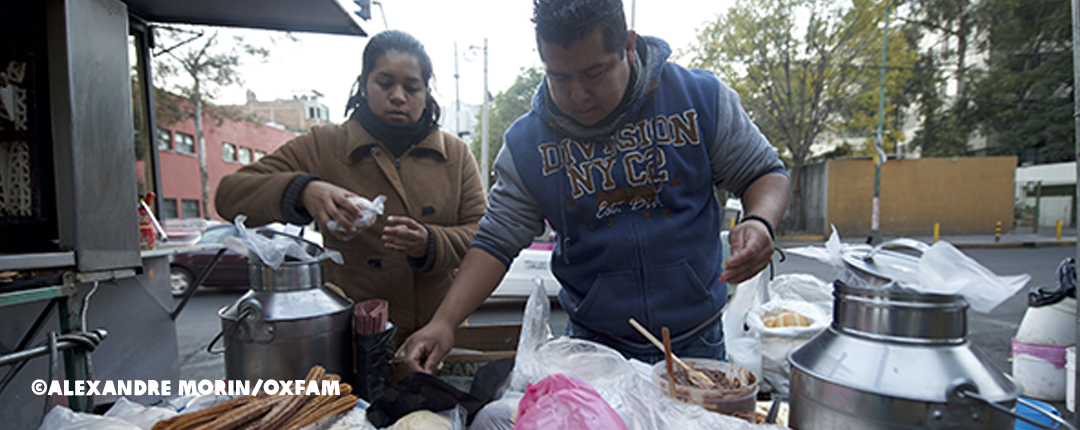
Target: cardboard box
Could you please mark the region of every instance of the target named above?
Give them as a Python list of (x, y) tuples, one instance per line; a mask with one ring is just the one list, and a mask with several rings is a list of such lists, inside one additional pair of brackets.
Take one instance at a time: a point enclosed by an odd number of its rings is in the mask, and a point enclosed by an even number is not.
[[(479, 368), (492, 361), (515, 356), (522, 325), (517, 324), (478, 325), (458, 327), (455, 332), (455, 341), (454, 348), (444, 360), (441, 368), (435, 376), (473, 377)], [(395, 357), (394, 363), (395, 371), (395, 380), (403, 378), (408, 372), (400, 357)]]
[(503, 325), (489, 325), (465, 326), (457, 328), (455, 332), (455, 347), (443, 361), (443, 365), (436, 376), (453, 376), (472, 377), (480, 367), (492, 361), (515, 356), (521, 329), (521, 324), (507, 324)]

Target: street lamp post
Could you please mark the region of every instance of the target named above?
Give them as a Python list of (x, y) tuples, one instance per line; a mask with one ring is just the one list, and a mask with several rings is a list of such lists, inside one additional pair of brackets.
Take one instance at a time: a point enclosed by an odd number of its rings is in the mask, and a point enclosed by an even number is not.
[(875, 172), (873, 192), (871, 226), (871, 234), (869, 240), (870, 244), (879, 244), (882, 240), (879, 229), (880, 225), (880, 193), (881, 165), (887, 161), (887, 156), (883, 148), (884, 124), (883, 120), (885, 104), (885, 90), (886, 78), (887, 44), (888, 35), (889, 13), (892, 2), (886, 4), (884, 19), (882, 51), (881, 57), (879, 105), (878, 120), (875, 142)]
[(482, 114), (481, 145), (481, 177), (483, 189), (486, 195), (489, 188), (489, 139), (488, 135), (489, 121), (489, 106), (488, 83), (488, 45), (487, 38), (485, 38), (483, 47), (484, 59), (484, 76)]

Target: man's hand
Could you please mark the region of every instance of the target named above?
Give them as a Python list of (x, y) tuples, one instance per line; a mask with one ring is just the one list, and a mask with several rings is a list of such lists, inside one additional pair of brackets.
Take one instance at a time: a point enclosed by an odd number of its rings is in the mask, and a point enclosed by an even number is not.
[(448, 354), (454, 342), (454, 327), (439, 323), (434, 320), (407, 338), (402, 347), (405, 352), (405, 364), (411, 372), (417, 371), (434, 374), (442, 361)]
[(758, 221), (751, 219), (736, 225), (729, 234), (728, 239), (730, 243), (732, 257), (728, 260), (719, 280), (728, 284), (735, 284), (743, 282), (753, 277), (769, 264), (774, 249), (773, 242), (765, 225)]
[(402, 253), (410, 257), (418, 259), (425, 257), (428, 251), (428, 231), (422, 224), (408, 217), (402, 216), (390, 216), (386, 218), (387, 224), (383, 229), (382, 240), (385, 248)]
[[(349, 241), (358, 235), (362, 230), (352, 224), (353, 220), (361, 217), (360, 208), (347, 200), (351, 197), (358, 197), (355, 193), (325, 181), (311, 181), (303, 189), (300, 200), (308, 212), (322, 228), (323, 231), (328, 231), (342, 241)], [(327, 227), (327, 223), (332, 220), (338, 225), (346, 231)]]

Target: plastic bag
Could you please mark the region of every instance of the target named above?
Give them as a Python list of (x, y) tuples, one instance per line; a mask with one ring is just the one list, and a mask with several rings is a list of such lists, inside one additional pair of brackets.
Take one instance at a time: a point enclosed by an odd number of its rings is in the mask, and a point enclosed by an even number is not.
[(50, 411), (44, 418), (37, 430), (142, 430), (139, 426), (118, 418), (95, 415), (87, 413), (75, 412), (62, 405), (58, 405), (53, 407)]
[(727, 308), (722, 315), (726, 360), (749, 370), (756, 375), (761, 376), (762, 366), (760, 343), (757, 333), (750, 331), (746, 324), (746, 318), (758, 294), (758, 290), (767, 288), (768, 282), (762, 271), (754, 277), (734, 287), (735, 291), (733, 296), (728, 301)]
[(245, 228), (246, 215), (240, 214), (234, 218), (234, 225), (238, 228), (239, 238), (233, 237), (227, 237), (221, 241), (230, 249), (251, 258), (258, 257), (264, 264), (272, 269), (277, 270), (287, 257), (302, 262), (315, 261), (326, 257), (339, 264), (344, 264), (343, 259), (340, 253), (332, 250), (324, 249), (317, 255), (310, 255), (299, 242), (284, 236), (275, 235), (272, 239)]
[[(760, 340), (761, 364), (761, 377), (771, 385), (775, 393), (785, 398), (789, 395), (791, 371), (787, 358), (788, 354), (804, 344), (831, 324), (831, 317), (814, 304), (803, 301), (781, 298), (777, 298), (751, 310), (747, 318), (747, 323)], [(770, 327), (765, 324), (767, 316), (782, 314), (786, 312), (793, 312), (806, 318), (808, 326), (794, 326)]]
[[(923, 293), (954, 294), (964, 297), (972, 309), (986, 314), (1014, 295), (1031, 279), (1027, 274), (1012, 276), (998, 276), (945, 241), (938, 241), (923, 252), (918, 259), (918, 268), (892, 274), (890, 278), (902, 287)], [(842, 244), (834, 225), (832, 232), (823, 249), (819, 247), (807, 247), (788, 249), (788, 253), (813, 258), (831, 265), (837, 279), (852, 287), (881, 287), (848, 267), (842, 256), (853, 254), (865, 255), (874, 248), (864, 244)]]
[[(347, 200), (352, 204), (359, 208), (361, 216), (352, 221), (353, 225), (360, 229), (364, 229), (373, 225), (379, 215), (384, 214), (384, 203), (387, 198), (385, 195), (379, 195), (373, 200), (369, 200), (363, 197), (358, 196), (350, 197)], [(345, 233), (346, 229), (333, 220), (327, 222), (327, 228)]]
[(592, 429), (628, 429), (622, 419), (594, 389), (586, 383), (578, 379), (561, 374), (554, 374), (535, 384), (531, 384), (519, 404), (520, 414), (513, 428), (522, 430), (549, 429), (587, 430)]
[(522, 332), (513, 373), (511, 389), (505, 396), (512, 396), (516, 392), (521, 393), (525, 389), (516, 389), (518, 385), (538, 382), (548, 376), (561, 373), (588, 383), (624, 421), (628, 428), (635, 430), (670, 430), (784, 429), (785, 427), (774, 425), (753, 425), (741, 419), (709, 411), (700, 406), (681, 402), (670, 397), (650, 380), (651, 366), (635, 360), (627, 360), (616, 351), (604, 345), (579, 339), (559, 338), (548, 342), (545, 329), (549, 312), (548, 300), (542, 287), (535, 287), (526, 305)]
[(919, 260), (919, 276), (920, 285), (914, 288), (920, 291), (962, 295), (974, 311), (988, 313), (1023, 288), (1030, 279), (1030, 275), (1024, 274), (1016, 276), (998, 276), (947, 242), (939, 241), (930, 247)]
[(397, 329), (392, 323), (387, 322), (388, 329), (374, 334), (366, 334), (353, 333), (355, 341), (354, 372), (356, 376), (353, 382), (353, 394), (366, 400), (373, 400), (379, 397), (393, 381), (394, 373), (393, 365), (394, 341)]
[(175, 411), (159, 407), (147, 406), (132, 402), (121, 396), (103, 416), (117, 418), (133, 424), (144, 430), (151, 430), (154, 424), (159, 421), (177, 415)]

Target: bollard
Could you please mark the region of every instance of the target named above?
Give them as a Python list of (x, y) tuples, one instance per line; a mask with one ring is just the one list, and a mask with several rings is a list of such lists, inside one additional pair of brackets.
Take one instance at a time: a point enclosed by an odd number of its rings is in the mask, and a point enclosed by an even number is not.
[(1062, 221), (1057, 219), (1056, 224), (1056, 234), (1057, 240), (1061, 241), (1062, 235)]
[(933, 242), (931, 243), (936, 243), (939, 239), (940, 226), (939, 222), (934, 224), (933, 237)]
[(1001, 228), (1001, 223), (999, 220), (997, 223), (996, 221), (995, 234), (995, 240), (994, 238), (995, 243), (1000, 242)]

